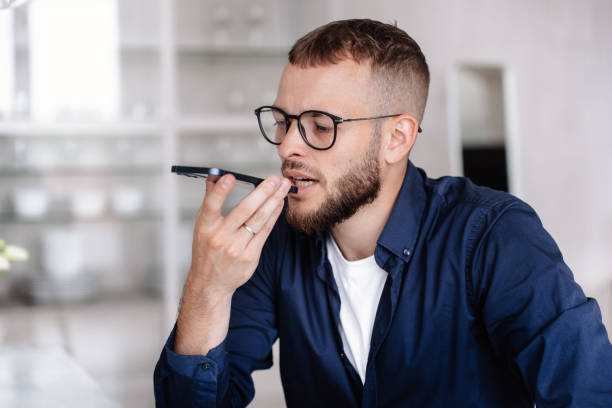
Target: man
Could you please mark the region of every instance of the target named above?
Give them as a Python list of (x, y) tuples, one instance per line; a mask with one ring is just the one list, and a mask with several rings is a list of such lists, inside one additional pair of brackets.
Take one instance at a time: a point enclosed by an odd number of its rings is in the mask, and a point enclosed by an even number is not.
[[(192, 261), (177, 322), (155, 369), (155, 395), (158, 406), (245, 406), (254, 396), (251, 371), (271, 367), (271, 344), (280, 337), (280, 369), (286, 401), (290, 407), (534, 407), (612, 407), (612, 349), (595, 300), (586, 298), (531, 207), (510, 195), (473, 185), (467, 179), (447, 177), (432, 181), (408, 160), (425, 108), (429, 79), (428, 67), (419, 47), (403, 30), (367, 19), (332, 22), (299, 39), (290, 52), (273, 105), (256, 109), (263, 136), (277, 146), (284, 178), (271, 176), (224, 217), (221, 208), (236, 179), (229, 175), (206, 183), (207, 192), (195, 224)], [(298, 194), (287, 194), (291, 185), (298, 186)]]

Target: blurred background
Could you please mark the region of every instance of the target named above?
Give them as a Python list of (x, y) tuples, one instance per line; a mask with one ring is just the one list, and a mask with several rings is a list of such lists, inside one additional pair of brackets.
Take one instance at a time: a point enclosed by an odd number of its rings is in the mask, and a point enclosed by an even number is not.
[[(275, 151), (260, 135), (252, 109), (274, 101), (278, 80), (292, 42), (310, 30), (333, 19), (367, 17), (399, 25), (420, 44), (431, 68), (431, 87), (421, 135), (410, 157), (431, 176), (466, 175), (477, 182), (514, 193), (534, 207), (588, 296), (598, 299), (608, 330), (612, 327), (612, 181), (612, 1), (530, 0), (331, 1), (233, 0), (30, 0), (0, 10), (0, 238), (29, 250), (30, 258), (24, 262), (13, 262), (0, 279), (0, 406), (153, 406), (152, 379), (154, 365), (175, 319), (182, 286), (190, 264), (191, 238), (195, 215), (203, 197), (204, 182), (170, 174), (171, 164), (218, 166), (264, 177), (280, 170)], [(253, 407), (284, 407), (277, 368), (255, 374), (257, 392)], [(229, 199), (229, 208), (249, 190), (240, 187)]]

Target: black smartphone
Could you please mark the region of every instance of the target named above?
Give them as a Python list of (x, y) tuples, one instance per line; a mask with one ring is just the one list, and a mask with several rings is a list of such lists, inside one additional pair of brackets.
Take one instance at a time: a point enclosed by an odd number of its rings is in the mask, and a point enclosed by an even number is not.
[[(189, 177), (200, 178), (206, 179), (209, 176), (216, 176), (220, 177), (226, 174), (233, 174), (236, 180), (251, 184), (254, 186), (258, 186), (264, 179), (231, 171), (213, 167), (200, 167), (184, 166), (172, 165), (171, 172)], [(297, 193), (298, 191), (297, 186), (292, 186), (289, 191), (289, 193)]]

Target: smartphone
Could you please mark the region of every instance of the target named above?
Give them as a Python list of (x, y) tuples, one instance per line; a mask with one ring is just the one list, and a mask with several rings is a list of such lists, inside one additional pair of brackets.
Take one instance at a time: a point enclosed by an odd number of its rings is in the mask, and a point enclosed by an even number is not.
[[(265, 180), (260, 178), (235, 172), (214, 167), (196, 167), (172, 165), (171, 172), (189, 177), (200, 178), (206, 179), (209, 176), (216, 176), (220, 177), (226, 174), (231, 174), (239, 181), (251, 184), (256, 187)], [(297, 186), (292, 186), (289, 191), (289, 193), (297, 193), (298, 191)]]

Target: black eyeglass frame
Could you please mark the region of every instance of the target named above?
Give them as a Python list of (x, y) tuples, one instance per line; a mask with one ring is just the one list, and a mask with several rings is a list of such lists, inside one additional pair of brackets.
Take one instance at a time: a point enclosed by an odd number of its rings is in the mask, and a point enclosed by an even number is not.
[[(256, 108), (254, 112), (258, 120), (260, 130), (265, 139), (272, 144), (279, 145), (283, 142), (276, 142), (272, 140), (267, 136), (260, 118), (260, 113), (265, 109), (271, 109), (279, 112), (284, 115), (286, 126), (286, 132), (288, 132), (291, 124), (290, 119), (298, 120), (298, 130), (305, 143), (310, 147), (316, 150), (328, 150), (332, 148), (335, 143), (337, 135), (337, 129), (338, 125), (345, 122), (349, 122), (387, 118), (399, 116), (403, 114), (394, 114), (360, 118), (343, 118), (324, 111), (316, 110), (310, 110), (302, 112), (298, 115), (292, 115), (275, 106), (266, 105)], [(301, 120), (302, 115), (309, 113), (315, 113), (325, 115), (332, 119), (334, 126), (334, 135), (331, 143), (327, 148), (322, 148), (314, 146), (309, 142), (302, 129)], [(422, 133), (422, 128), (419, 125), (418, 132)]]

